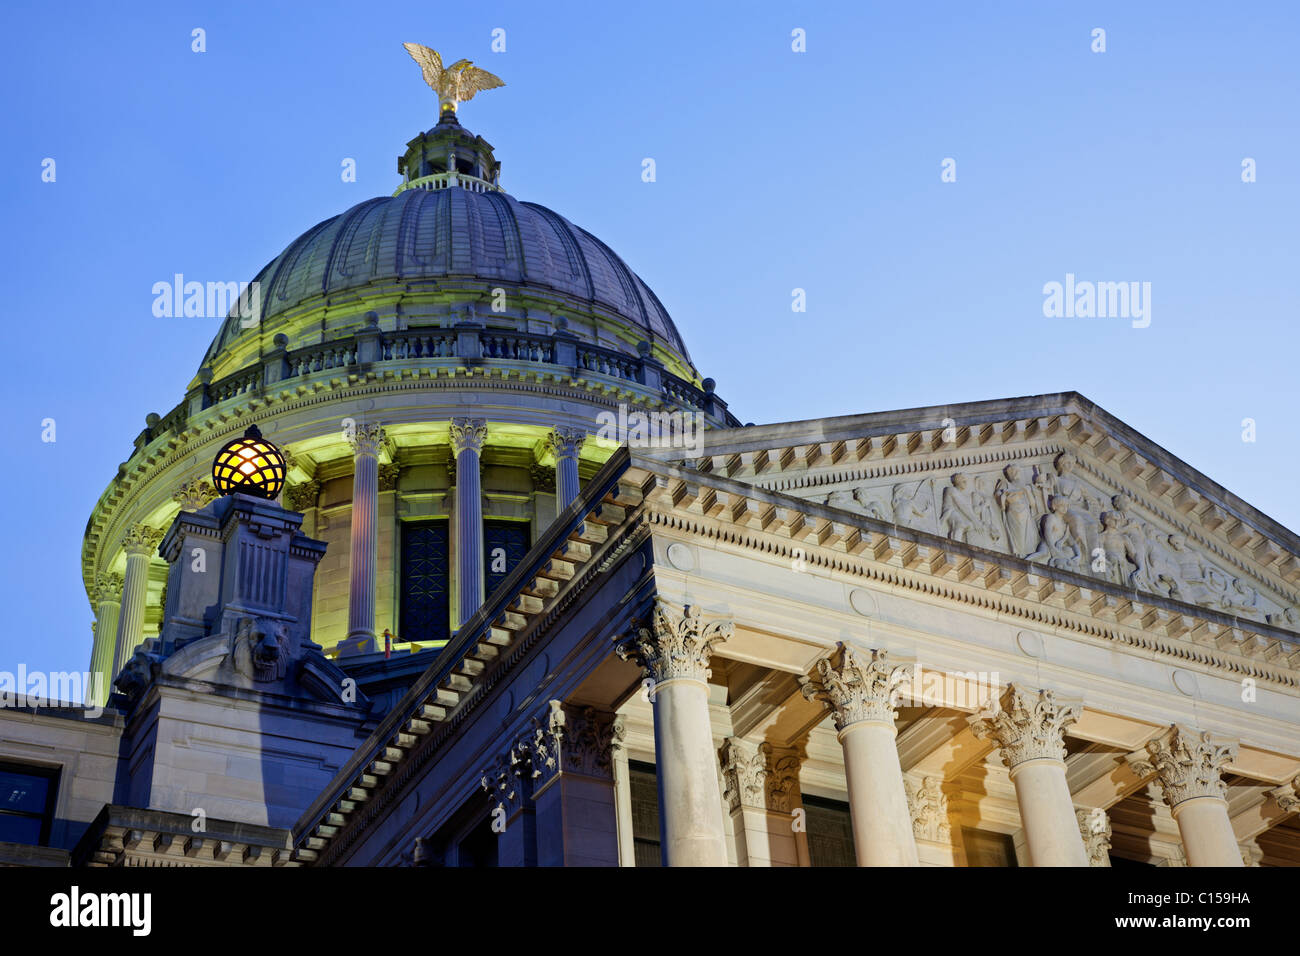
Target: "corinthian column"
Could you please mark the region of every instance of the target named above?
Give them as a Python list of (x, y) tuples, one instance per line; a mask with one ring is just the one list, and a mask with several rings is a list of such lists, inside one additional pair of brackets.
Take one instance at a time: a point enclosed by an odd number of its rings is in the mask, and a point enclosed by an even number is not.
[(577, 498), (579, 491), (578, 456), (586, 434), (579, 429), (557, 428), (548, 435), (547, 445), (554, 455), (556, 460), (557, 492), (556, 508), (558, 512), (562, 511)]
[[(124, 584), (122, 576), (114, 573), (106, 573), (97, 578), (95, 589), (96, 613), (95, 636), (90, 667), (93, 682), (98, 674), (105, 692), (111, 687), (114, 675), (115, 647)], [(104, 703), (101, 698), (97, 703)]]
[(348, 439), (354, 454), (354, 482), (351, 508), (349, 618), (348, 642), (359, 649), (374, 650), (378, 481), (378, 458), (385, 436), (379, 424), (358, 424)]
[(143, 641), (143, 630), (148, 584), (148, 574), (151, 557), (156, 552), (164, 531), (140, 523), (131, 528), (123, 538), (122, 545), (126, 553), (126, 563), (112, 671), (115, 675)]
[(1237, 742), (1174, 723), (1165, 733), (1146, 744), (1147, 760), (1135, 760), (1135, 771), (1158, 774), (1165, 800), (1179, 827), (1188, 866), (1242, 866), (1243, 862), (1228, 812), (1225, 784), (1222, 779), (1223, 768), (1236, 754)]
[(456, 461), (456, 497), (458, 620), (461, 625), (476, 612), (483, 602), (483, 579), (484, 575), (482, 511), (479, 460), (487, 431), (485, 419), (455, 418), (450, 425), (451, 442)]
[(895, 710), (899, 684), (910, 678), (911, 663), (892, 664), (885, 650), (872, 650), (869, 658), (861, 657), (845, 644), (840, 644), (840, 662), (838, 667), (825, 657), (817, 663), (818, 678), (801, 678), (803, 696), (824, 702), (831, 710), (843, 751), (856, 858), (859, 866), (918, 866), (918, 856), (896, 744)]
[(1011, 684), (989, 711), (968, 718), (972, 730), (979, 738), (993, 738), (999, 746), (1001, 757), (1014, 784), (1031, 866), (1089, 866), (1089, 862), (1066, 778), (1064, 728), (1077, 720), (1081, 712), (1081, 700), (1058, 700), (1051, 691), (1026, 689)]
[(708, 664), (714, 645), (730, 637), (734, 625), (729, 621), (703, 622), (697, 608), (687, 606), (680, 617), (662, 603), (656, 605), (651, 628), (639, 627), (632, 638), (617, 647), (618, 656), (638, 662), (649, 678), (648, 691), (652, 702), (664, 863), (668, 866), (723, 866), (727, 863), (718, 764), (712, 738), (707, 686)]

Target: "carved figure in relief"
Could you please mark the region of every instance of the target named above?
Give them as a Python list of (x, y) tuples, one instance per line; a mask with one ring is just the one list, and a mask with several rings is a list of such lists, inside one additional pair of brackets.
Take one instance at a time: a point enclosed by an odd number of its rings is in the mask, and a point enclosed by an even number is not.
[(1112, 497), (1112, 515), (1115, 520), (1115, 530), (1124, 536), (1128, 542), (1135, 567), (1127, 581), (1120, 582), (1145, 590), (1151, 590), (1152, 587), (1146, 578), (1147, 552), (1147, 541), (1142, 521), (1130, 512), (1132, 502), (1128, 495), (1121, 493)]
[(1063, 452), (1054, 459), (1055, 476), (1049, 476), (1051, 494), (1064, 497), (1069, 503), (1066, 520), (1085, 555), (1091, 555), (1096, 543), (1099, 526), (1098, 515), (1101, 510), (1102, 503), (1088, 494), (1088, 488), (1073, 474), (1078, 462), (1075, 456), (1068, 452)]
[(975, 513), (967, 476), (959, 472), (951, 476), (949, 485), (944, 487), (941, 498), (940, 521), (941, 530), (949, 539), (969, 543), (978, 521)]
[(1178, 565), (1178, 575), (1181, 585), (1182, 600), (1201, 605), (1222, 606), (1228, 591), (1228, 581), (1219, 571), (1204, 561), (1200, 555), (1188, 549), (1185, 534), (1173, 533), (1166, 539), (1172, 556)]
[(828, 495), (825, 503), (829, 506), (849, 512), (863, 515), (887, 522), (892, 522), (892, 517), (886, 513), (879, 503), (869, 497), (867, 488), (857, 488), (852, 490), (844, 489), (832, 492)]
[(1028, 555), (1028, 560), (1044, 560), (1053, 568), (1077, 570), (1080, 553), (1079, 545), (1070, 529), (1067, 519), (1069, 502), (1062, 496), (1051, 496), (1049, 500), (1050, 510), (1040, 520), (1040, 546), (1036, 551)]
[(909, 495), (904, 484), (895, 485), (892, 493), (891, 502), (894, 514), (893, 520), (897, 524), (928, 531), (931, 502), (924, 499), (922, 492), (924, 482), (918, 482), (913, 492)]
[(1148, 583), (1155, 592), (1176, 600), (1187, 600), (1183, 593), (1185, 586), (1181, 576), (1181, 569), (1177, 559), (1167, 543), (1168, 537), (1148, 525), (1146, 529), (1146, 549), (1147, 565), (1145, 570)]
[(1003, 478), (999, 480), (995, 488), (995, 498), (1003, 514), (1006, 525), (1009, 550), (1018, 557), (1025, 557), (1035, 551), (1037, 532), (1035, 525), (1034, 490), (1021, 478), (1019, 467), (1009, 463), (1003, 470)]
[(1234, 578), (1230, 589), (1223, 603), (1226, 610), (1246, 617), (1257, 618), (1260, 612), (1258, 605), (1258, 595), (1256, 589), (1247, 584), (1239, 578)]
[(863, 486), (853, 490), (853, 497), (864, 514), (870, 517), (887, 522), (892, 520), (890, 516), (885, 513), (883, 503), (876, 501), (868, 496), (868, 489)]
[(1107, 511), (1101, 514), (1102, 530), (1098, 539), (1098, 547), (1102, 550), (1104, 567), (1099, 571), (1092, 565), (1094, 572), (1115, 584), (1129, 585), (1131, 574), (1136, 573), (1138, 566), (1138, 561), (1129, 536), (1121, 529), (1123, 518), (1114, 512)]

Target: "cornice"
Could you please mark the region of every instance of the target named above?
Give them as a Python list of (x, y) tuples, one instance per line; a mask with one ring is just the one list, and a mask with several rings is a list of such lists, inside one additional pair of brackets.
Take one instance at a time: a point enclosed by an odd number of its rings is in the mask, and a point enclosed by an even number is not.
[(652, 526), (709, 539), (771, 559), (795, 560), (858, 580), (957, 603), (1106, 642), (1162, 655), (1181, 664), (1194, 663), (1229, 674), (1235, 681), (1247, 676), (1291, 689), (1300, 688), (1300, 645), (1290, 632), (1153, 595), (1137, 594), (1104, 581), (829, 508), (803, 499), (765, 491), (731, 480), (706, 477), (670, 469), (668, 474), (646, 472), (646, 462), (634, 459), (632, 474), (640, 470), (646, 493), (646, 521)]

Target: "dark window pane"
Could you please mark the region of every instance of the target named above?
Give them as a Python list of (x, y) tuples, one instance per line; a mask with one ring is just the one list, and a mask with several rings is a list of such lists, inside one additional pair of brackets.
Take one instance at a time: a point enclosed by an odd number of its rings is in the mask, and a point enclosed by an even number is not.
[(629, 784), (631, 800), (635, 865), (639, 867), (658, 867), (662, 865), (660, 838), (658, 793), (656, 772), (653, 765), (636, 762), (629, 762)]
[(1013, 838), (1009, 835), (968, 828), (962, 828), (962, 838), (968, 867), (1017, 867)]
[(486, 596), (490, 596), (526, 554), (529, 548), (529, 526), (528, 522), (497, 520), (485, 520), (484, 525), (485, 587)]
[(0, 813), (0, 842), (8, 842), (33, 845), (38, 845), (41, 841), (43, 820), (42, 816), (31, 816)]
[(805, 810), (810, 863), (816, 867), (856, 866), (856, 859), (848, 803), (805, 795), (802, 802)]
[(498, 834), (491, 829), (491, 818), (488, 818), (463, 837), (457, 848), (457, 867), (496, 867), (498, 863), (497, 851), (498, 843)]
[(449, 635), (449, 594), (448, 521), (402, 522), (401, 598), (399, 640), (416, 642), (447, 639)]
[(50, 782), (48, 777), (4, 769), (0, 769), (0, 810), (16, 811), (39, 814), (45, 813)]

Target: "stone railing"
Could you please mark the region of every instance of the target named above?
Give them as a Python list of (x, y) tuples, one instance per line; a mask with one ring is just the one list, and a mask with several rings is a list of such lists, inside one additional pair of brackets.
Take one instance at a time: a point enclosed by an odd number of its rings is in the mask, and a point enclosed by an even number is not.
[(393, 194), (395, 196), (409, 189), (432, 190), (439, 190), (451, 188), (460, 188), (479, 193), (503, 191), (500, 186), (481, 178), (466, 174), (442, 172), (416, 178), (400, 185)]
[(373, 324), (350, 337), (289, 351), (286, 336), (276, 335), (274, 348), (259, 362), (213, 382), (205, 368), (184, 401), (162, 418), (151, 416), (135, 443), (138, 450), (161, 436), (182, 431), (189, 420), (203, 410), (254, 393), (272, 392), (278, 383), (304, 379), (336, 370), (352, 375), (388, 365), (436, 367), (533, 366), (546, 368), (595, 385), (647, 393), (683, 410), (702, 412), (713, 425), (736, 427), (739, 423), (713, 391), (713, 381), (705, 379), (703, 389), (666, 371), (663, 364), (645, 354), (635, 355), (580, 342), (574, 335), (563, 330), (550, 335), (486, 329), (479, 324), (383, 332)]

